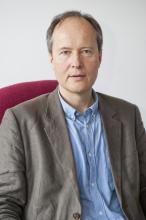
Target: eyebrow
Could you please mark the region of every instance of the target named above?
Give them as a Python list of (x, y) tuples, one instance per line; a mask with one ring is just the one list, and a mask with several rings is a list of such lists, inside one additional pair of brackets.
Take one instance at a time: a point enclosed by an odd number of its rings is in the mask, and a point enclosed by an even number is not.
[(63, 47), (59, 48), (59, 50), (62, 50), (71, 49), (71, 47)]
[[(95, 49), (93, 47), (87, 46), (86, 47), (82, 47), (78, 49), (80, 50), (85, 49)], [(68, 50), (66, 49), (70, 50), (73, 48), (70, 47), (62, 47), (58, 49), (61, 50)]]

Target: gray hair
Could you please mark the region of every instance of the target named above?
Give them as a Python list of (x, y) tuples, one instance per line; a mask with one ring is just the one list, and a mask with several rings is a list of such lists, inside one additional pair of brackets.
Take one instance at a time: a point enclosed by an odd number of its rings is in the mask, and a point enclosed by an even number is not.
[(54, 17), (49, 27), (48, 28), (46, 36), (48, 50), (51, 55), (52, 53), (52, 47), (53, 43), (52, 36), (55, 28), (59, 23), (63, 21), (67, 18), (72, 17), (77, 17), (86, 19), (92, 26), (96, 31), (97, 39), (97, 44), (99, 52), (102, 52), (102, 48), (103, 40), (102, 30), (99, 24), (92, 16), (88, 14), (82, 13), (79, 11), (67, 11), (65, 12), (60, 14)]

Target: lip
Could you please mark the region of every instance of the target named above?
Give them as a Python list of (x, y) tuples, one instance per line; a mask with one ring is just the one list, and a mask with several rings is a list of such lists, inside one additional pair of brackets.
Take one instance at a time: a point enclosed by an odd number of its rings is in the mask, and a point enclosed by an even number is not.
[(84, 75), (78, 74), (80, 75), (72, 75), (69, 77), (85, 77), (85, 75)]
[(69, 78), (70, 77), (85, 77), (85, 74), (81, 73), (73, 73), (75, 74), (70, 74)]
[(77, 75), (72, 75), (68, 77), (71, 78), (77, 81), (83, 80), (84, 77), (85, 79), (85, 75), (79, 74)]

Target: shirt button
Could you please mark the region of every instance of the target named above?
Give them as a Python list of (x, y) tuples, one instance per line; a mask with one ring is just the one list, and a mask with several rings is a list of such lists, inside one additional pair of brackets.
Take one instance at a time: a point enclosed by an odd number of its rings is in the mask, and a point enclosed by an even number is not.
[(93, 155), (89, 152), (88, 156), (89, 154), (89, 158), (90, 157)]
[(92, 181), (91, 186), (94, 187), (95, 183), (94, 184)]
[(99, 211), (99, 215), (102, 216), (103, 215), (102, 211)]
[(80, 214), (78, 213), (73, 213), (73, 218), (77, 220), (80, 219)]

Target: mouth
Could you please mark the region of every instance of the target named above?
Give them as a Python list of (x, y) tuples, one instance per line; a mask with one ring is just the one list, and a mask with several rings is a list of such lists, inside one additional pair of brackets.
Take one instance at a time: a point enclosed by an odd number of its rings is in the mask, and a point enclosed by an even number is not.
[(85, 77), (85, 75), (81, 74), (77, 74), (79, 75), (72, 75), (69, 77)]
[(78, 81), (83, 79), (84, 77), (85, 79), (85, 75), (81, 74), (76, 75), (78, 74), (74, 75), (70, 75), (69, 78), (71, 78), (75, 80), (79, 80)]
[(68, 76), (71, 77), (77, 78), (80, 77), (85, 77), (85, 74), (80, 72), (75, 72), (77, 73), (72, 73)]

